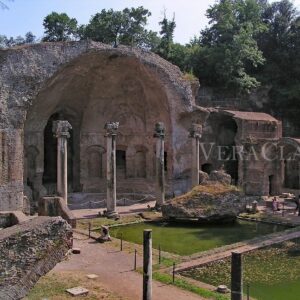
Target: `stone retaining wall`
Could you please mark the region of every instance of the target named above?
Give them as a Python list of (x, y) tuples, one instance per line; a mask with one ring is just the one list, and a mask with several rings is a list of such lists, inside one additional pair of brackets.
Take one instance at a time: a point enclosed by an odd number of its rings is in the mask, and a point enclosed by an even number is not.
[(26, 296), (29, 291), (35, 284), (41, 276), (45, 275), (49, 271), (59, 262), (63, 260), (67, 252), (72, 245), (72, 231), (70, 226), (60, 217), (51, 218), (47, 217), (39, 217), (24, 223), (7, 228), (0, 231), (0, 300), (14, 300), (21, 299)]

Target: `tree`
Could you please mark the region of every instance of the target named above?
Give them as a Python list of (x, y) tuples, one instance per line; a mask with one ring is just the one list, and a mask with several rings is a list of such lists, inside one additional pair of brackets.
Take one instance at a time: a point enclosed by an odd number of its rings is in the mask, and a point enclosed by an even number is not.
[(174, 14), (172, 20), (168, 20), (166, 16), (166, 14), (164, 14), (164, 16), (163, 20), (158, 23), (161, 25), (161, 29), (160, 33), (162, 37), (161, 36), (161, 41), (157, 52), (163, 57), (167, 60), (170, 54), (171, 48), (171, 47), (173, 43), (174, 31), (176, 27), (175, 16)]
[(296, 124), (300, 127), (299, 115), (300, 109), (300, 22), (299, 13), (291, 1), (286, 0), (272, 3), (266, 6), (263, 16), (265, 24), (268, 26), (268, 30), (259, 36), (258, 43), (266, 59), (266, 63), (260, 70), (259, 75), (263, 83), (271, 87), (269, 94), (271, 101), (269, 104), (269, 109), (275, 111), (279, 117), (287, 118)]
[[(2, 1), (0, 1), (0, 8), (3, 9), (8, 9), (8, 5), (4, 2), (6, 1), (4, 0)], [(6, 0), (7, 1), (14, 1), (12, 0)]]
[(126, 8), (122, 11), (115, 11), (112, 9), (107, 10), (103, 9), (100, 13), (95, 14), (91, 19), (88, 25), (79, 27), (79, 32), (81, 39), (89, 38), (93, 40), (109, 44), (113, 44), (116, 48), (120, 44), (135, 46), (147, 45), (150, 40), (155, 41), (155, 34), (151, 31), (148, 32), (145, 28), (147, 23), (147, 19), (151, 14), (149, 11), (141, 6), (137, 8)]
[(190, 70), (188, 62), (189, 57), (190, 53), (189, 48), (186, 46), (182, 45), (178, 43), (171, 43), (169, 47), (169, 51), (167, 59), (172, 63), (176, 65), (184, 72), (189, 72)]
[(60, 14), (56, 12), (52, 12), (52, 13), (45, 17), (43, 24), (43, 25), (45, 29), (45, 36), (42, 41), (66, 41), (75, 39), (77, 35), (77, 20), (74, 18), (70, 18), (66, 13), (62, 13)]
[(143, 34), (139, 40), (137, 41), (135, 46), (155, 52), (158, 48), (161, 40), (157, 33), (157, 32), (145, 30)]
[(16, 38), (10, 37), (9, 39), (8, 37), (4, 35), (0, 35), (0, 49), (10, 48), (16, 46), (26, 44), (31, 44), (36, 42), (35, 37), (31, 32), (27, 32), (29, 33), (26, 33), (25, 38), (21, 36), (17, 36)]
[(197, 54), (201, 56), (196, 61), (200, 64), (196, 66), (194, 70), (197, 76), (201, 77), (201, 81), (211, 85), (216, 85), (242, 93), (247, 93), (260, 84), (255, 77), (251, 75), (251, 71), (259, 65), (263, 64), (264, 60), (262, 53), (259, 49), (255, 37), (262, 32), (266, 30), (266, 26), (263, 22), (261, 17), (263, 10), (262, 1), (252, 0), (219, 0), (219, 2), (210, 7), (207, 11), (210, 26), (202, 31), (198, 42), (201, 49)]
[(25, 42), (26, 44), (30, 44), (35, 43), (36, 39), (36, 36), (31, 32), (27, 32), (25, 35)]
[(8, 40), (6, 36), (4, 35), (0, 35), (0, 49), (4, 49), (7, 48), (7, 44)]

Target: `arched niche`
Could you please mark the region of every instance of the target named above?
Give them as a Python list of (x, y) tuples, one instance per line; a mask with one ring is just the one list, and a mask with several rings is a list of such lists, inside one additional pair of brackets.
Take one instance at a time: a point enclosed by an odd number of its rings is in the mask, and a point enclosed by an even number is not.
[[(174, 157), (173, 149), (179, 149), (181, 141), (177, 141), (176, 148), (173, 148), (173, 139), (172, 130), (173, 126), (180, 126), (175, 122), (177, 113), (186, 109), (182, 98), (163, 73), (157, 73), (157, 69), (133, 56), (120, 55), (112, 56), (107, 52), (92, 52), (81, 55), (59, 70), (47, 81), (30, 108), (27, 115), (25, 125), (25, 140), (29, 140), (31, 135), (38, 134), (40, 155), (37, 169), (42, 180), (46, 184), (47, 178), (54, 178), (54, 170), (52, 170), (52, 177), (48, 176), (49, 170), (47, 161), (49, 156), (45, 152), (49, 143), (50, 135), (45, 139), (44, 131), (46, 127), (50, 128), (49, 121), (54, 114), (64, 112), (64, 117), (73, 126), (72, 137), (68, 142), (73, 153), (68, 156), (72, 158), (71, 164), (73, 169), (69, 171), (71, 181), (69, 188), (70, 192), (82, 191), (87, 192), (94, 191), (98, 192), (105, 190), (105, 155), (93, 150), (86, 156), (87, 150), (96, 145), (106, 145), (105, 132), (104, 126), (106, 122), (113, 121), (120, 122), (119, 131), (117, 137), (117, 145), (125, 145), (126, 149), (117, 148), (117, 173), (120, 180), (119, 186), (126, 185), (125, 180), (133, 178), (141, 178), (152, 180), (156, 173), (152, 167), (153, 153), (140, 152), (135, 159), (134, 145), (143, 145), (150, 150), (155, 144), (153, 133), (155, 123), (164, 122), (167, 129), (166, 135), (170, 146), (166, 158), (166, 168), (171, 179), (173, 172), (173, 166), (180, 156)], [(92, 161), (96, 161), (101, 166), (101, 170), (94, 167)], [(53, 179), (51, 185), (55, 184)]]
[(88, 161), (87, 164), (88, 172), (87, 170), (88, 176), (88, 177), (92, 179), (95, 178), (103, 178), (104, 169), (103, 166), (104, 165), (103, 160), (103, 154), (105, 150), (102, 146), (98, 145), (93, 145), (87, 148), (86, 155)]
[(138, 178), (146, 178), (147, 176), (147, 155), (148, 149), (145, 147), (141, 145), (137, 145), (139, 146), (135, 146), (136, 153), (135, 154), (135, 177)]

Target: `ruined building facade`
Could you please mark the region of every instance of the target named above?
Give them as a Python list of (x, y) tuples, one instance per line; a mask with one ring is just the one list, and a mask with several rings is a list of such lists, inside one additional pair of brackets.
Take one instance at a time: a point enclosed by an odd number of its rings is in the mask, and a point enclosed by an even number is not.
[(103, 44), (87, 41), (79, 42), (38, 44), (0, 51), (0, 189), (0, 210), (22, 210), (24, 195), (34, 203), (42, 196), (56, 193), (56, 140), (53, 136), (52, 123), (57, 120), (66, 120), (71, 124), (72, 128), (68, 146), (68, 183), (70, 192), (89, 193), (106, 191), (106, 162), (105, 123), (115, 121), (120, 123), (117, 139), (117, 191), (152, 193), (155, 174), (155, 142), (153, 135), (155, 122), (163, 122), (166, 128), (165, 147), (165, 171), (167, 182), (167, 193), (171, 195), (185, 192), (190, 188), (192, 144), (188, 133), (192, 123), (201, 124), (203, 128), (201, 142), (214, 145), (211, 154), (208, 158), (200, 154), (201, 169), (206, 172), (223, 167), (233, 177), (233, 183), (241, 185), (248, 194), (264, 195), (280, 192), (283, 186), (299, 187), (299, 165), (296, 169), (294, 164), (276, 159), (266, 160), (263, 156), (257, 159), (224, 161), (218, 159), (217, 146), (238, 146), (245, 145), (245, 151), (251, 146), (259, 149), (267, 142), (271, 142), (268, 149), (270, 156), (279, 151), (281, 144), (288, 145), (286, 157), (298, 147), (299, 140), (282, 138), (280, 122), (267, 114), (224, 111), (211, 108), (203, 108), (195, 104), (195, 85), (184, 79), (183, 75), (178, 68), (151, 52), (124, 47), (114, 48)]

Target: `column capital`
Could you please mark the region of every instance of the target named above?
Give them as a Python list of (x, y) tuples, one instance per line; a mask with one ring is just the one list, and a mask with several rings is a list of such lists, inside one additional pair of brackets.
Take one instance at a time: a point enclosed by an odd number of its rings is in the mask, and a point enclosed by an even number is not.
[(106, 128), (106, 132), (105, 136), (116, 136), (118, 131), (119, 126), (119, 122), (107, 122), (104, 127), (105, 130)]
[(71, 125), (68, 121), (62, 120), (56, 120), (58, 121), (53, 121), (53, 125), (52, 130), (53, 133), (56, 138), (63, 137), (70, 138), (70, 135), (69, 130), (73, 128), (72, 127)]
[(202, 136), (202, 125), (194, 123), (192, 123), (192, 125), (190, 129), (189, 130), (189, 137), (194, 138), (198, 138), (199, 140)]
[(155, 128), (153, 137), (154, 136), (156, 138), (162, 138), (162, 140), (165, 136), (165, 127), (163, 122), (159, 122), (155, 124)]

